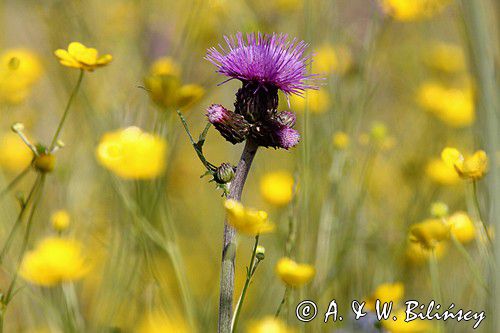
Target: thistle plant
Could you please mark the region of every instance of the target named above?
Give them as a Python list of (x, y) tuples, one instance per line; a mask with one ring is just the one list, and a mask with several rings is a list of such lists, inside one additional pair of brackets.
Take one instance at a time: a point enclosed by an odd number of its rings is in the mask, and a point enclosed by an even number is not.
[[(295, 113), (288, 111), (278, 111), (278, 91), (282, 91), (287, 97), (293, 94), (301, 95), (308, 89), (317, 89), (316, 76), (306, 73), (311, 59), (305, 52), (308, 46), (305, 42), (294, 39), (290, 40), (286, 34), (272, 34), (250, 33), (245, 36), (239, 32), (235, 36), (225, 37), (226, 47), (210, 48), (207, 53), (206, 59), (215, 65), (218, 73), (229, 78), (225, 82), (235, 79), (241, 81), (242, 85), (236, 93), (235, 110), (231, 111), (219, 104), (213, 104), (206, 110), (209, 123), (213, 125), (226, 140), (233, 144), (246, 142), (234, 176), (225, 192), (229, 200), (240, 201), (244, 185), (254, 158), (259, 147), (289, 149), (299, 144), (300, 134), (294, 127), (296, 120)], [(236, 229), (226, 220), (224, 229), (220, 288), (218, 332), (227, 332), (231, 330), (234, 284), (235, 239)], [(202, 152), (202, 148), (208, 126), (196, 144), (188, 131), (192, 144), (206, 168), (208, 173), (213, 175), (216, 182), (221, 185), (223, 184), (216, 178), (217, 168), (206, 160)], [(187, 126), (181, 114), (180, 114), (187, 131)], [(255, 250), (258, 243), (258, 237), (256, 237)]]

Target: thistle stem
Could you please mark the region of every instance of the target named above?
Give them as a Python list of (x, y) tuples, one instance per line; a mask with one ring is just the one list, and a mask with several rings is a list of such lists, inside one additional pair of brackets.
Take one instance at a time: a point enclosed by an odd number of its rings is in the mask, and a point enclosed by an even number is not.
[[(231, 330), (231, 323), (234, 286), (234, 265), (236, 248), (235, 241), (236, 230), (228, 224), (226, 219), (224, 228), (223, 245), (221, 271), (219, 307), (219, 312), (218, 333), (229, 333)], [(234, 179), (231, 183), (228, 199), (240, 200), (245, 182), (258, 147), (256, 143), (251, 140), (247, 140), (237, 167)]]
[(67, 103), (63, 114), (50, 145), (49, 151), (52, 151), (58, 139), (63, 126), (69, 112), (70, 107), (74, 98), (80, 87), (84, 74), (84, 70), (82, 69), (81, 68), (78, 80), (71, 94)]
[(259, 261), (255, 262), (256, 253), (259, 241), (259, 235), (257, 235), (255, 239), (255, 243), (253, 249), (249, 265), (247, 269), (247, 274), (245, 283), (240, 297), (236, 306), (236, 307), (233, 319), (231, 332), (236, 332), (240, 312), (245, 299), (246, 294), (248, 287), (255, 272), (258, 262)]

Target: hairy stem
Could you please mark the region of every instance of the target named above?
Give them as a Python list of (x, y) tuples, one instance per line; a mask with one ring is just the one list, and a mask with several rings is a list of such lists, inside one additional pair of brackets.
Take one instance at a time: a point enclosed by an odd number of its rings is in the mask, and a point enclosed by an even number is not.
[[(236, 232), (234, 228), (228, 224), (226, 219), (224, 229), (222, 258), (220, 287), (219, 312), (218, 333), (229, 333), (231, 330), (231, 323), (233, 299), (234, 287), (234, 266), (236, 247), (234, 241)], [(240, 200), (245, 182), (258, 147), (256, 143), (251, 140), (247, 140), (237, 167), (234, 180), (231, 183), (228, 199)]]

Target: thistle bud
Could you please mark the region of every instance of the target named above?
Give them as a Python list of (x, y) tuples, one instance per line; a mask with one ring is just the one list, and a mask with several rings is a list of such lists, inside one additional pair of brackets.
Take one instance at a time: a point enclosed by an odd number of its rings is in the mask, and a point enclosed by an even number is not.
[(224, 184), (228, 183), (233, 180), (235, 173), (234, 174), (234, 169), (232, 165), (228, 163), (222, 163), (217, 169), (215, 174), (214, 177), (216, 182), (220, 184)]
[(260, 261), (264, 260), (265, 256), (265, 249), (264, 247), (259, 245), (256, 250), (256, 258)]
[(281, 125), (289, 127), (293, 127), (295, 125), (296, 121), (296, 116), (293, 112), (287, 111), (281, 111), (283, 112), (279, 112), (276, 116), (276, 119)]
[(292, 128), (283, 126), (285, 127), (281, 127), (274, 133), (273, 134), (276, 138), (280, 148), (288, 149), (293, 147), (297, 145), (299, 143), (300, 139), (300, 135), (298, 131)]
[(207, 110), (207, 115), (208, 119), (226, 140), (234, 144), (239, 143), (245, 140), (248, 135), (250, 129), (250, 125), (245, 119), (242, 115), (236, 113), (228, 110), (221, 105), (213, 104)]

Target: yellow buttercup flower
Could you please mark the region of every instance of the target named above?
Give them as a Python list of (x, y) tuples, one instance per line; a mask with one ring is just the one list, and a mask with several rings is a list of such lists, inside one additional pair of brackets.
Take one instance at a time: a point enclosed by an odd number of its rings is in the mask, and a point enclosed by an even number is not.
[(337, 131), (339, 132), (334, 133), (332, 141), (333, 141), (333, 143), (334, 147), (340, 150), (346, 149), (349, 145), (350, 141), (348, 134), (342, 131)]
[(29, 94), (33, 85), (40, 77), (42, 73), (42, 67), (40, 61), (36, 55), (29, 50), (20, 48), (22, 49), (10, 49), (0, 54), (0, 102), (6, 102), (12, 104), (16, 104), (22, 102)]
[(330, 74), (335, 73), (344, 74), (348, 72), (352, 65), (352, 56), (350, 50), (346, 46), (340, 45), (334, 46), (329, 44), (325, 44), (314, 50), (314, 61), (312, 64), (313, 72), (317, 73), (326, 74)]
[(293, 177), (289, 172), (285, 171), (278, 171), (269, 173), (263, 176), (260, 182), (260, 190), (261, 194), (265, 200), (274, 205), (278, 206), (282, 206), (288, 204), (291, 200), (293, 196), (293, 189), (294, 181)]
[(64, 282), (75, 281), (85, 276), (89, 272), (89, 267), (85, 257), (82, 251), (82, 246), (78, 241), (56, 237), (57, 238), (47, 238), (43, 240), (36, 246), (34, 250), (29, 252), (24, 257), (20, 269), (20, 274), (23, 278), (31, 283), (49, 287)]
[(247, 235), (254, 236), (260, 234), (268, 233), (274, 231), (275, 225), (270, 222), (268, 218), (268, 214), (264, 211), (260, 211), (244, 207), (241, 203), (235, 200), (230, 199), (225, 201), (224, 205), (227, 215), (228, 223), (234, 227), (239, 232)]
[(450, 216), (445, 220), (446, 224), (450, 226), (451, 234), (460, 242), (464, 244), (468, 243), (474, 239), (476, 235), (476, 230), (474, 224), (468, 214), (464, 212), (460, 211)]
[(457, 45), (441, 42), (435, 42), (428, 50), (425, 59), (427, 66), (431, 68), (443, 72), (448, 73), (463, 72), (466, 68), (466, 63), (464, 53), (461, 47)]
[(146, 314), (139, 324), (135, 332), (140, 333), (165, 333), (169, 332), (182, 333), (187, 333), (194, 332), (189, 326), (184, 319), (177, 315), (168, 315), (164, 312), (160, 310), (155, 310), (151, 312)]
[(88, 71), (92, 71), (99, 67), (104, 66), (108, 64), (112, 61), (112, 56), (109, 54), (99, 56), (98, 51), (94, 48), (89, 48), (78, 42), (71, 42), (66, 50), (62, 49), (57, 49), (54, 53), (59, 60), (61, 64), (68, 67), (82, 69)]
[(278, 318), (273, 317), (269, 316), (257, 321), (252, 321), (248, 326), (246, 332), (249, 333), (291, 333), (295, 331), (288, 327), (285, 323)]
[(299, 287), (311, 281), (315, 274), (315, 270), (313, 266), (306, 264), (301, 264), (297, 263), (293, 260), (285, 257), (279, 260), (275, 268), (277, 274), (284, 283), (292, 287)]
[(177, 102), (177, 108), (187, 109), (197, 102), (205, 95), (205, 89), (199, 85), (195, 84), (187, 84), (180, 87), (178, 91)]
[(21, 139), (19, 136), (11, 132), (9, 132), (0, 137), (0, 167), (10, 172), (17, 173), (28, 167), (33, 159), (34, 155), (33, 153)]
[(321, 90), (308, 90), (304, 96), (292, 95), (290, 97), (290, 101), (292, 109), (297, 111), (304, 112), (308, 108), (309, 112), (316, 114), (320, 114), (326, 112), (330, 105), (330, 98), (328, 93), (324, 90), (320, 89)]
[(184, 109), (188, 109), (205, 95), (205, 89), (199, 85), (195, 84), (188, 84), (182, 85), (180, 78), (181, 68), (172, 58), (166, 57), (162, 57), (155, 61), (150, 67), (149, 74), (144, 80), (145, 85), (152, 100), (159, 106), (163, 108)]
[(97, 148), (96, 153), (98, 161), (105, 167), (121, 177), (127, 179), (151, 179), (160, 175), (165, 170), (167, 145), (166, 141), (162, 138), (155, 135), (144, 132), (139, 128), (133, 126), (104, 134)]
[(452, 127), (461, 128), (471, 125), (475, 119), (475, 115), (473, 95), (472, 89), (468, 88), (461, 89), (449, 88), (445, 87), (439, 83), (435, 82), (427, 82), (420, 86), (417, 96), (418, 104), (430, 112), (446, 124)]
[(437, 158), (430, 160), (427, 164), (425, 171), (427, 176), (433, 181), (439, 184), (444, 185), (453, 185), (457, 184), (460, 180), (458, 175), (453, 166), (450, 166), (440, 159)]
[(438, 243), (448, 239), (450, 235), (450, 227), (444, 223), (439, 219), (427, 219), (419, 223), (412, 225), (410, 229), (410, 241), (418, 243), (422, 246), (431, 249), (435, 247)]
[(484, 177), (487, 171), (488, 167), (488, 158), (486, 154), (483, 150), (478, 150), (473, 155), (463, 157), (462, 153), (455, 148), (448, 147), (442, 150), (441, 155), (442, 159), (448, 166), (453, 167), (461, 178), (465, 179), (478, 180)]
[(404, 294), (404, 285), (399, 282), (395, 283), (385, 283), (378, 286), (370, 297), (366, 301), (366, 306), (368, 310), (374, 311), (375, 309), (376, 300), (380, 300), (381, 303), (385, 303), (392, 302), (396, 304), (401, 300)]
[(380, 0), (381, 5), (384, 12), (399, 21), (412, 21), (431, 17), (441, 11), (451, 0)]
[(169, 57), (162, 57), (153, 62), (150, 68), (151, 75), (159, 75), (174, 76), (179, 77), (181, 73), (181, 70), (179, 65), (173, 58)]
[(406, 314), (404, 309), (396, 311), (394, 315), (398, 319), (394, 321), (392, 317), (386, 320), (382, 320), (382, 326), (391, 333), (428, 333), (432, 332), (432, 325), (427, 321), (420, 319), (412, 320), (414, 321), (405, 322)]
[(65, 210), (56, 210), (51, 216), (51, 222), (52, 226), (55, 230), (60, 232), (65, 230), (69, 227), (70, 221), (70, 217), (69, 213)]
[(446, 253), (447, 246), (445, 242), (440, 242), (435, 245), (434, 248), (430, 249), (423, 246), (420, 243), (409, 241), (406, 251), (406, 255), (408, 259), (415, 263), (419, 264), (424, 262), (428, 260), (433, 252), (436, 258), (440, 258)]

